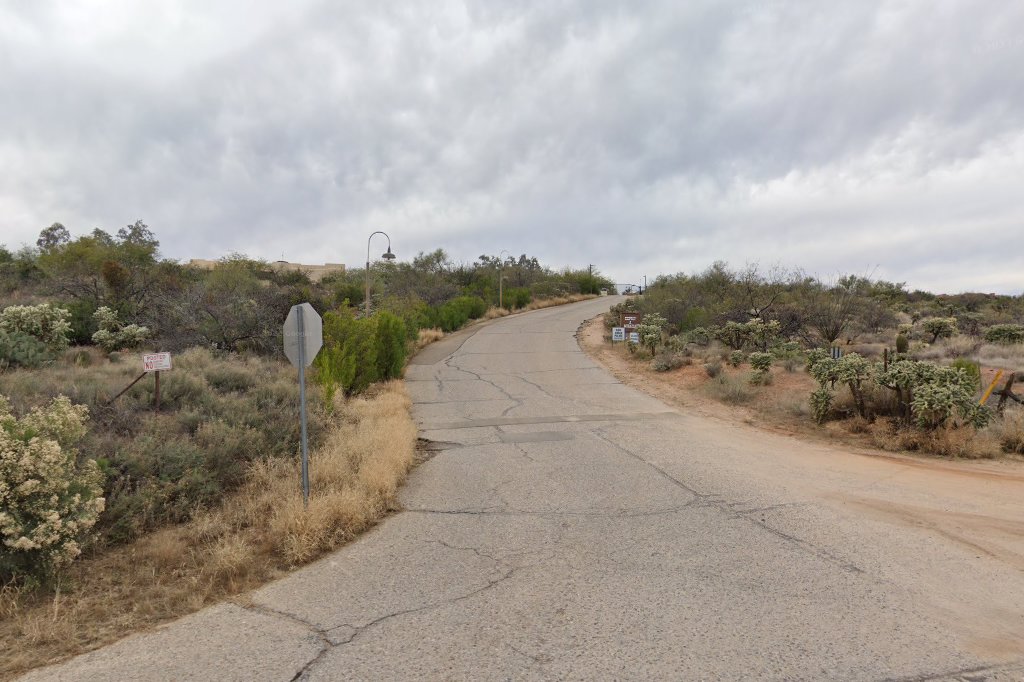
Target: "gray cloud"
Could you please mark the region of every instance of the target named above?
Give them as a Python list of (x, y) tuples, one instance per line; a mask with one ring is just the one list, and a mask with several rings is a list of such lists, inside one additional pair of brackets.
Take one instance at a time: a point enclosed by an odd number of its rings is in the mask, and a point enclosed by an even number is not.
[(596, 264), (619, 281), (705, 267), (711, 260), (778, 262), (821, 273), (864, 272), (934, 290), (980, 289), (1019, 293), (1024, 285), (1019, 179), (1024, 169), (1023, 5), (1017, 3), (915, 2), (617, 2), (294, 3), (262, 9), (247, 3), (76, 3), (37, 2), (0, 10), (0, 206), (4, 243), (32, 242), (41, 227), (59, 219), (76, 233), (145, 219), (156, 231), (168, 256), (185, 259), (240, 251), (270, 259), (362, 263), (369, 231), (385, 229), (401, 257), (441, 246), (462, 260), (497, 251), (529, 252), (554, 265)]

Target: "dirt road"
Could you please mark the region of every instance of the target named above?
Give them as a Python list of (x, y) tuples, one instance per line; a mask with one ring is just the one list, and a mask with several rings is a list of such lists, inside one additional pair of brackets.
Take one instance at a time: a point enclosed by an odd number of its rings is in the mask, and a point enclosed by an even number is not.
[[(601, 299), (506, 318), (445, 339), (418, 356), (406, 375), (423, 435), (438, 453), (418, 468), (401, 496), (405, 509), (339, 552), (253, 594), (249, 604), (202, 613), (35, 675), (33, 679), (209, 678), (228, 679), (537, 679), (1024, 680), (1024, 479), (1007, 469), (932, 464), (848, 453), (670, 406), (621, 383), (582, 352), (574, 335), (582, 321), (603, 312), (614, 299)], [(277, 622), (278, 642), (267, 644)]]

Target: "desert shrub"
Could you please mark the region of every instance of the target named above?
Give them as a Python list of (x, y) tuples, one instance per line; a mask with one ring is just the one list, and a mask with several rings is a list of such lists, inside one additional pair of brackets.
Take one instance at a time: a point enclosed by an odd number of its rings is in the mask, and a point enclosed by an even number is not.
[(654, 371), (663, 372), (673, 370), (692, 363), (692, 359), (688, 356), (679, 353), (667, 352), (663, 352), (656, 356), (651, 362), (651, 367)]
[(749, 361), (752, 368), (758, 371), (767, 372), (771, 367), (773, 362), (773, 358), (772, 354), (765, 352), (754, 352), (749, 355)]
[(756, 370), (750, 373), (749, 384), (757, 386), (762, 386), (771, 385), (773, 382), (773, 376), (769, 370)]
[(106, 306), (102, 306), (93, 313), (98, 329), (91, 337), (93, 342), (108, 352), (138, 347), (150, 336), (148, 327), (133, 324), (125, 325), (118, 320), (117, 312)]
[(47, 349), (53, 353), (63, 352), (69, 345), (68, 336), (71, 330), (69, 321), (70, 315), (67, 311), (47, 304), (31, 306), (9, 306), (0, 313), (0, 331), (9, 332), (18, 332), (32, 337), (46, 345)]
[(715, 398), (723, 402), (731, 404), (742, 404), (750, 401), (754, 396), (747, 382), (743, 381), (738, 378), (729, 377), (725, 375), (721, 375), (706, 384), (708, 392)]
[(711, 378), (716, 378), (721, 374), (722, 370), (722, 363), (716, 361), (704, 363), (703, 367), (707, 375)]
[(1024, 455), (1024, 411), (1017, 410), (1013, 412), (1006, 412), (1001, 418), (989, 426), (1004, 453)]
[(1019, 344), (1024, 343), (1024, 325), (1016, 324), (1000, 324), (992, 326), (985, 330), (984, 335), (984, 339), (989, 343), (1012, 344)]
[(100, 496), (102, 476), (95, 461), (89, 460), (77, 465), (75, 446), (86, 433), (87, 408), (61, 396), (43, 408), (36, 408), (19, 420), (12, 415), (8, 400), (0, 395), (0, 535), (5, 550), (0, 554), (0, 582), (48, 578), (79, 555), (84, 541), (104, 507), (104, 499)]
[(518, 287), (516, 288), (506, 288), (503, 293), (504, 303), (507, 308), (511, 310), (515, 310), (524, 308), (532, 302), (532, 295), (529, 289), (525, 287)]
[[(180, 409), (186, 407), (203, 407), (208, 403), (209, 391), (205, 379), (185, 371), (162, 372), (161, 385), (161, 401), (163, 406), (173, 409)], [(147, 381), (146, 385), (137, 385), (134, 395), (142, 397), (144, 402), (149, 402), (151, 388)]]
[(13, 367), (37, 368), (50, 361), (53, 356), (47, 345), (32, 336), (19, 332), (9, 332), (0, 330), (0, 370)]
[(356, 319), (350, 310), (344, 309), (338, 312), (330, 312), (324, 315), (323, 322), (324, 345), (314, 362), (316, 382), (323, 386), (329, 397), (340, 388), (347, 396), (363, 392), (378, 379), (376, 317)]
[(389, 312), (378, 312), (375, 332), (376, 340), (376, 351), (377, 373), (380, 380), (400, 378), (404, 367), (407, 353), (407, 330), (402, 320)]
[(212, 366), (205, 371), (205, 377), (208, 384), (217, 391), (223, 393), (246, 391), (253, 387), (257, 382), (253, 372), (244, 367), (226, 363)]
[(948, 338), (953, 336), (957, 330), (957, 323), (956, 318), (952, 317), (947, 318), (933, 317), (922, 320), (921, 326), (923, 330), (927, 333), (932, 335), (930, 343), (934, 343), (940, 338)]
[(671, 365), (669, 361), (669, 356), (665, 354), (660, 354), (653, 359), (650, 364), (651, 369), (657, 372), (665, 372), (672, 369)]
[(734, 350), (729, 354), (728, 361), (731, 366), (735, 368), (739, 367), (743, 362), (745, 358), (745, 354), (740, 350)]

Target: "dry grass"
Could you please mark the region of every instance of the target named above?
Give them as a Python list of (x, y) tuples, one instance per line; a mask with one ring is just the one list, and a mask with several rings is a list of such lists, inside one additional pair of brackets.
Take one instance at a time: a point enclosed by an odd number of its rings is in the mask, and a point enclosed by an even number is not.
[(865, 426), (874, 445), (884, 450), (897, 451), (923, 452), (945, 457), (975, 459), (990, 459), (996, 457), (999, 451), (998, 444), (985, 432), (980, 433), (968, 428), (941, 428), (931, 431), (909, 428), (899, 425), (896, 420), (889, 418), (879, 418), (872, 424)]
[(1010, 406), (1006, 410), (1002, 418), (997, 418), (982, 432), (988, 437), (999, 443), (999, 446), (1004, 453), (1024, 455), (1024, 408)]
[(415, 350), (418, 351), (431, 344), (443, 338), (445, 334), (440, 328), (429, 328), (427, 329), (419, 329), (415, 345)]
[(575, 294), (571, 295), (532, 300), (523, 310), (528, 311), (568, 304), (597, 298), (597, 295), (589, 294)]
[(1024, 372), (1024, 344), (1007, 345), (1003, 344), (982, 344), (971, 358), (986, 367), (996, 367), (1020, 372)]
[(52, 663), (182, 615), (254, 587), (345, 543), (393, 509), (396, 492), (412, 464), (417, 430), (409, 415), (409, 400), (400, 382), (389, 382), (363, 398), (335, 401), (336, 421), (320, 447), (311, 454), (311, 497), (308, 510), (303, 508), (297, 460), (265, 459), (252, 464), (244, 484), (218, 508), (197, 513), (189, 523), (156, 531), (131, 544), (115, 548), (79, 561), (64, 579), (60, 596), (25, 595), (10, 587), (0, 589), (0, 647), (6, 653), (0, 661), (0, 677), (7, 678), (32, 667)]
[(512, 313), (509, 309), (501, 307), (495, 307), (491, 306), (486, 312), (483, 318), (485, 320), (495, 319), (507, 316)]

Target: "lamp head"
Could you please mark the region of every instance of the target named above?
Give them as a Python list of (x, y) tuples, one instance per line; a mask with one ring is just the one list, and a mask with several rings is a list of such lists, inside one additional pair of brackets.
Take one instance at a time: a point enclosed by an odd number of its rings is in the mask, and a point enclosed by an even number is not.
[(396, 255), (392, 253), (392, 252), (389, 245), (387, 252), (386, 250), (386, 253), (382, 254), (382, 258), (386, 259), (387, 260), (392, 260), (396, 258)]

